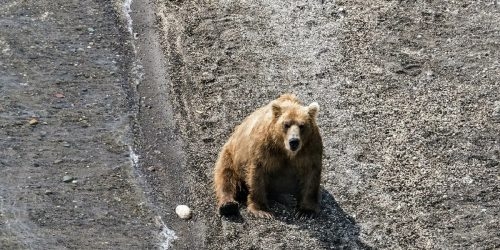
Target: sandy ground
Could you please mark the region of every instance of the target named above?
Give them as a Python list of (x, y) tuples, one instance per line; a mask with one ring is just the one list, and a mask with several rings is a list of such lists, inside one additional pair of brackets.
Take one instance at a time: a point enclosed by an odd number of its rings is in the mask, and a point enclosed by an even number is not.
[[(11, 1), (0, 4), (0, 200), (0, 249), (257, 249), (500, 249), (500, 142), (500, 8), (492, 1), (258, 1), (137, 1), (132, 4), (133, 31), (131, 35), (122, 1)], [(315, 220), (294, 220), (292, 203), (272, 202), (273, 220), (253, 219), (243, 208), (241, 218), (221, 219), (215, 212), (215, 202), (212, 191), (212, 169), (218, 152), (236, 124), (255, 109), (284, 92), (293, 92), (307, 103), (318, 101), (321, 107), (319, 123), (325, 144), (321, 215)], [(182, 203), (189, 205), (194, 211), (192, 220), (182, 221), (174, 213), (175, 206)], [(75, 180), (62, 181), (65, 176)]]

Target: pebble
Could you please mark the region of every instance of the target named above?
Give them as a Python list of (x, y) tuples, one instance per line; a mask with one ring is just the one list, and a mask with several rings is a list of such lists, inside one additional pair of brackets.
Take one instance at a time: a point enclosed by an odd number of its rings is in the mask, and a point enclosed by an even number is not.
[(45, 194), (48, 195), (53, 194), (53, 191), (49, 190), (45, 190)]
[(202, 73), (201, 82), (203, 83), (207, 83), (215, 81), (216, 78), (215, 77), (212, 73), (208, 72), (204, 72)]
[(63, 178), (63, 182), (68, 183), (73, 181), (74, 179), (75, 181), (75, 178), (71, 176), (67, 175), (66, 174)]
[(466, 184), (472, 184), (474, 180), (468, 175), (462, 178), (462, 182)]
[(54, 161), (54, 164), (58, 164), (62, 162), (64, 162), (60, 159), (58, 159)]
[(202, 141), (205, 143), (210, 143), (214, 142), (215, 139), (211, 137), (206, 137), (202, 138)]
[(161, 229), (159, 230), (163, 229), (164, 225), (163, 221), (161, 217), (162, 216), (155, 216), (154, 221), (155, 226), (159, 229)]
[(175, 210), (176, 214), (182, 219), (186, 219), (186, 220), (191, 218), (191, 211), (189, 207), (185, 205), (178, 205)]
[(500, 117), (500, 101), (495, 101), (494, 103), (493, 112), (493, 116), (497, 116)]
[(34, 118), (30, 120), (29, 121), (30, 126), (31, 125), (35, 125), (38, 124), (38, 120)]

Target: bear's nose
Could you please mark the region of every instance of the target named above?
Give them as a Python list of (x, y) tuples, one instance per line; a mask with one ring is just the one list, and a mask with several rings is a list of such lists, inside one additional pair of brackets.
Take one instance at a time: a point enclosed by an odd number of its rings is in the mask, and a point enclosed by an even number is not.
[(293, 151), (296, 151), (299, 147), (300, 143), (300, 139), (296, 138), (293, 138), (289, 140), (290, 149)]

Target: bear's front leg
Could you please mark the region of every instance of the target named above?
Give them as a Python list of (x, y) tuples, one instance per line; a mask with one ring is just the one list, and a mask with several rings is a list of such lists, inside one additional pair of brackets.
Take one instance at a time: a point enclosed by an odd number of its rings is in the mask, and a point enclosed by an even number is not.
[(264, 169), (259, 165), (255, 164), (251, 164), (248, 168), (247, 177), (247, 185), (249, 189), (249, 194), (247, 200), (247, 209), (253, 216), (261, 218), (272, 218), (272, 214), (268, 212), (267, 196)]
[(300, 189), (298, 206), (298, 210), (295, 217), (302, 218), (310, 218), (314, 217), (319, 213), (320, 191), (321, 165), (314, 164), (312, 168), (308, 168), (303, 171), (300, 176)]

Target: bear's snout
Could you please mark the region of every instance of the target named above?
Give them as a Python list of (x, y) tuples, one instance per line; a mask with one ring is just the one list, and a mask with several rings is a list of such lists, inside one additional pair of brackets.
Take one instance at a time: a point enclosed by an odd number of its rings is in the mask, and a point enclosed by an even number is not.
[(292, 151), (296, 151), (299, 148), (300, 144), (300, 139), (296, 138), (291, 138), (289, 141), (290, 148)]

